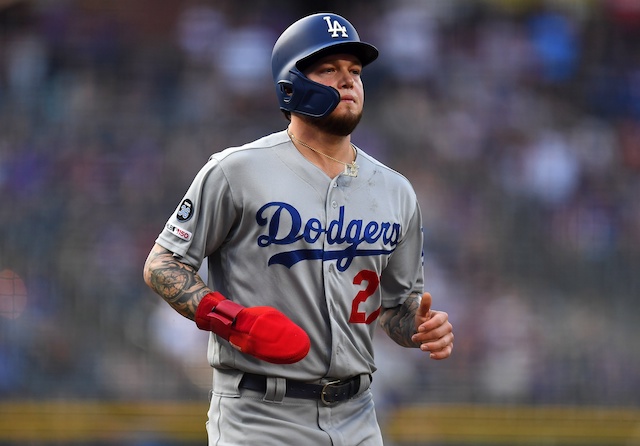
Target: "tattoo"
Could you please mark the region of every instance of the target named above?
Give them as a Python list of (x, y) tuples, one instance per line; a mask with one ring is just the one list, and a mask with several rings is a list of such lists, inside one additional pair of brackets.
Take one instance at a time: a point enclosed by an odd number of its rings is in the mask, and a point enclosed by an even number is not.
[(210, 292), (194, 268), (177, 260), (172, 253), (159, 245), (155, 245), (148, 256), (144, 269), (144, 278), (146, 283), (178, 312), (189, 319), (194, 319), (197, 306), (204, 296)]
[(419, 306), (419, 295), (412, 294), (403, 304), (393, 308), (384, 309), (379, 320), (379, 324), (389, 337), (402, 347), (414, 348), (421, 346), (411, 340), (412, 336), (416, 333), (416, 323), (415, 318), (416, 312)]

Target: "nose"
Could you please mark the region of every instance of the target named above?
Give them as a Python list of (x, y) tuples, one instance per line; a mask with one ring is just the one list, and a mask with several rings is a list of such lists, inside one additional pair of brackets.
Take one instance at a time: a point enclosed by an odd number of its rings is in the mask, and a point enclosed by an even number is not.
[(342, 70), (341, 72), (340, 85), (341, 88), (352, 88), (355, 82), (350, 71), (348, 70)]

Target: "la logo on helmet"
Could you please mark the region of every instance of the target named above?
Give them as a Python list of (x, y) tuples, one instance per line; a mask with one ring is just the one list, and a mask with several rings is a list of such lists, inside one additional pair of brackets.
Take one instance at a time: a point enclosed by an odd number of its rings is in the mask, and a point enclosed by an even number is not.
[(339, 23), (337, 20), (334, 20), (332, 24), (330, 16), (324, 16), (323, 19), (327, 22), (328, 28), (328, 32), (331, 33), (331, 37), (335, 38), (340, 36), (337, 34), (340, 32), (342, 33), (341, 37), (347, 37), (348, 37), (347, 28)]

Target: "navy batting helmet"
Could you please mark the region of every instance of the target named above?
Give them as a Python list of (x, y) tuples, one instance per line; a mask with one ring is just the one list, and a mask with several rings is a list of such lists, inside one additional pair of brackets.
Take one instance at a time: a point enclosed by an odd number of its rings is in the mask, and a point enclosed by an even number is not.
[(331, 13), (318, 13), (303, 18), (290, 25), (281, 35), (275, 43), (272, 54), (272, 73), (281, 110), (298, 113), (313, 117), (324, 117), (333, 111), (340, 101), (339, 93), (333, 88), (311, 81), (303, 74), (304, 70), (323, 57), (332, 54), (344, 53), (356, 56), (364, 67), (378, 57), (378, 50), (372, 45), (361, 41), (357, 32), (351, 23), (341, 16)]

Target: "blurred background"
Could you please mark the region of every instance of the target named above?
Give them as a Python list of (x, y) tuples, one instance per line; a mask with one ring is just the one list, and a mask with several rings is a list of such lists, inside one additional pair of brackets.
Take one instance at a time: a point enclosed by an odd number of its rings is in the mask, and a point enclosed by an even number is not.
[(212, 153), (285, 128), (287, 123), (278, 110), (270, 73), (270, 51), (277, 37), (288, 25), (307, 13), (332, 10), (350, 19), (364, 40), (379, 46), (381, 57), (363, 72), (368, 104), (352, 141), (413, 181), (424, 214), (426, 287), (434, 297), (434, 308), (448, 311), (456, 332), (454, 355), (445, 362), (428, 361), (422, 353), (397, 347), (379, 335), (374, 389), (380, 420), (389, 445), (492, 444), (640, 444), (640, 71), (640, 0), (370, 0), (364, 1), (0, 0), (0, 446), (61, 444), (156, 446), (203, 444), (211, 371), (206, 363), (206, 334), (179, 316), (142, 282), (142, 268), (148, 250), (199, 168)]

